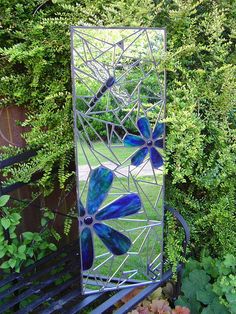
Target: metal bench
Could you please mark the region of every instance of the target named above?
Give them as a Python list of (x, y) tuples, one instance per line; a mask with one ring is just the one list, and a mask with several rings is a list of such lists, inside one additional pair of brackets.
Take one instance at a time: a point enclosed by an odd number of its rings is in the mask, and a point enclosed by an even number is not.
[[(45, 314), (54, 313), (65, 313), (69, 314), (76, 313), (82, 313), (85, 309), (93, 314), (114, 312), (118, 314), (126, 313), (145, 298), (171, 278), (173, 274), (171, 269), (164, 272), (161, 280), (145, 287), (134, 297), (118, 309), (114, 305), (133, 290), (134, 288), (128, 288), (111, 292), (101, 292), (86, 296), (82, 296), (80, 282), (81, 276), (79, 256), (79, 249), (78, 240), (75, 243), (68, 245), (45, 257), (24, 269), (19, 273), (6, 274), (2, 271), (0, 274), (0, 313), (41, 313)], [(187, 224), (181, 215), (173, 208), (165, 206), (165, 210), (171, 212), (183, 229), (185, 236), (183, 242), (183, 257), (186, 257), (186, 249), (190, 236), (190, 232)], [(28, 151), (16, 156), (0, 162), (0, 170), (16, 163), (24, 161), (35, 155), (35, 151)], [(19, 182), (6, 187), (2, 186), (0, 191), (0, 195), (8, 194), (26, 183)], [(184, 265), (182, 261), (177, 268), (178, 279), (175, 293), (178, 295), (181, 281), (181, 275)], [(90, 276), (89, 281), (94, 282), (93, 276)], [(32, 179), (37, 179), (40, 175), (39, 174)], [(117, 278), (113, 278), (114, 283)]]

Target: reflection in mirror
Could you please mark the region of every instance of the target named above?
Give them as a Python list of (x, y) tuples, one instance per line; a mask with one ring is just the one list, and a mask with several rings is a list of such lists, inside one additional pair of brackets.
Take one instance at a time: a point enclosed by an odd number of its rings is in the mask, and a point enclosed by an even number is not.
[(73, 98), (77, 165), (77, 184), (80, 246), (83, 293), (92, 293), (97, 291), (118, 289), (132, 285), (141, 285), (160, 280), (162, 272), (163, 218), (163, 155), (165, 100), (165, 73), (161, 67), (161, 63), (165, 49), (165, 31), (161, 29), (131, 28), (109, 28), (71, 27), (72, 53)]

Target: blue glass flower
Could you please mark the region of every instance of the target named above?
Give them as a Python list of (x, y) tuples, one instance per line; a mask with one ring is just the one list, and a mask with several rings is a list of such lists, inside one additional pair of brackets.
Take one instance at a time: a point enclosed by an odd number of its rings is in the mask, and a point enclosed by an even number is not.
[(163, 165), (163, 161), (162, 157), (156, 148), (163, 148), (163, 138), (157, 139), (163, 134), (164, 130), (164, 123), (157, 123), (152, 132), (150, 124), (146, 117), (140, 117), (137, 122), (137, 126), (142, 136), (139, 136), (131, 134), (127, 134), (124, 139), (124, 146), (129, 147), (141, 147), (133, 156), (131, 159), (131, 164), (135, 166), (139, 166), (144, 160), (149, 151), (150, 153), (150, 158), (153, 168), (158, 168)]
[(139, 196), (133, 193), (120, 197), (99, 210), (99, 208), (106, 198), (113, 181), (114, 175), (112, 171), (104, 167), (101, 166), (93, 170), (89, 182), (86, 206), (85, 208), (80, 200), (79, 203), (79, 210), (80, 216), (79, 220), (81, 232), (81, 248), (83, 269), (87, 270), (92, 267), (94, 258), (93, 239), (93, 230), (110, 252), (115, 255), (121, 255), (126, 253), (129, 249), (131, 245), (131, 241), (129, 238), (118, 231), (103, 223), (102, 221), (131, 215), (138, 212), (141, 207), (141, 201)]

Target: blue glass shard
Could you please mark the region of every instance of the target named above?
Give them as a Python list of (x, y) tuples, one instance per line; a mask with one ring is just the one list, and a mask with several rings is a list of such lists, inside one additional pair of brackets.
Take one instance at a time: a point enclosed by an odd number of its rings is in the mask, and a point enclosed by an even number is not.
[(111, 77), (108, 78), (105, 84), (108, 88), (112, 87), (113, 86), (115, 82), (115, 78), (111, 76)]
[(157, 123), (153, 131), (153, 133), (152, 138), (155, 139), (156, 139), (162, 135), (164, 131), (164, 124), (162, 123)]
[(80, 217), (84, 216), (85, 214), (85, 210), (83, 205), (80, 199), (79, 202), (78, 209)]
[(154, 144), (155, 146), (159, 148), (163, 148), (163, 143), (164, 145), (163, 141), (164, 143), (163, 139), (159, 139), (155, 141)]
[(131, 243), (130, 239), (121, 233), (110, 227), (104, 224), (96, 223), (94, 225), (94, 229), (97, 235), (101, 240), (110, 252), (114, 254), (115, 255), (121, 255), (126, 253), (129, 249), (131, 245)]
[(81, 244), (82, 258), (82, 262), (83, 270), (87, 270), (91, 268), (93, 264), (94, 256), (93, 245), (93, 241), (91, 231), (88, 227), (84, 228), (81, 234)]
[(129, 134), (127, 135), (126, 135), (123, 142), (124, 142), (124, 146), (129, 147), (134, 147), (141, 146), (145, 144), (145, 141), (139, 136)]
[(149, 122), (147, 118), (145, 117), (141, 117), (143, 118), (138, 119), (137, 124), (139, 130), (143, 136), (147, 139), (149, 139), (151, 136), (151, 131)]
[(98, 209), (106, 197), (109, 190), (113, 181), (113, 175), (112, 171), (104, 167), (100, 166), (92, 171), (92, 174), (90, 178), (88, 191), (87, 202), (87, 210), (90, 215), (95, 213)]
[(126, 216), (131, 215), (139, 211), (141, 207), (141, 202), (140, 198), (137, 194), (131, 193), (133, 194), (126, 195), (116, 200), (102, 209), (96, 214), (95, 218), (98, 220), (104, 220), (109, 219), (118, 218)]
[(148, 152), (148, 148), (146, 147), (142, 147), (144, 148), (139, 149), (134, 155), (131, 159), (131, 164), (135, 166), (139, 166), (141, 163), (142, 165), (142, 163), (146, 156)]
[(152, 147), (150, 149), (150, 156), (151, 162), (154, 168), (156, 168), (156, 169), (163, 165), (163, 161), (162, 157), (158, 151), (157, 152), (156, 148)]

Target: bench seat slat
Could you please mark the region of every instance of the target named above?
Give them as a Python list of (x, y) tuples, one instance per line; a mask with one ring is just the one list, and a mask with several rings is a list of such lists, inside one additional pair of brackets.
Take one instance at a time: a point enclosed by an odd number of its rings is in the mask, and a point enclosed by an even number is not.
[(114, 295), (107, 300), (102, 304), (92, 311), (91, 312), (90, 314), (100, 314), (104, 311), (107, 310), (120, 300), (134, 289), (133, 287), (131, 288), (129, 288), (123, 289), (119, 291)]
[(59, 293), (69, 287), (73, 284), (79, 281), (79, 277), (80, 276), (69, 279), (64, 284), (60, 285), (48, 293), (43, 294), (43, 296), (34, 301), (23, 309), (16, 312), (16, 314), (23, 314), (28, 313), (35, 309), (36, 308), (44, 302), (51, 300), (51, 298)]
[(68, 310), (67, 314), (72, 314), (81, 313), (79, 312), (87, 306), (91, 304), (96, 300), (98, 299), (106, 293), (97, 293), (93, 295), (91, 295), (83, 299), (79, 304), (75, 305), (72, 309)]
[[(40, 284), (35, 284), (32, 282), (31, 286), (25, 291), (22, 293), (16, 296), (10, 301), (5, 303), (4, 305), (0, 306), (0, 313), (1, 313), (12, 307), (18, 303), (21, 302), (28, 297), (32, 296), (32, 295), (40, 293), (41, 290), (57, 280), (63, 277), (63, 275), (67, 274), (69, 271), (71, 266), (72, 268), (77, 266), (77, 265), (75, 261), (71, 262), (73, 263), (68, 264), (68, 268), (59, 272), (54, 275), (53, 275), (48, 279), (39, 283)], [(81, 278), (77, 279), (80, 280), (80, 279)]]
[(63, 306), (70, 302), (72, 300), (76, 299), (78, 297), (82, 298), (81, 297), (81, 291), (78, 289), (77, 289), (73, 291), (60, 298), (59, 300), (52, 302), (48, 308), (40, 312), (40, 314), (50, 314), (57, 310), (63, 309)]

